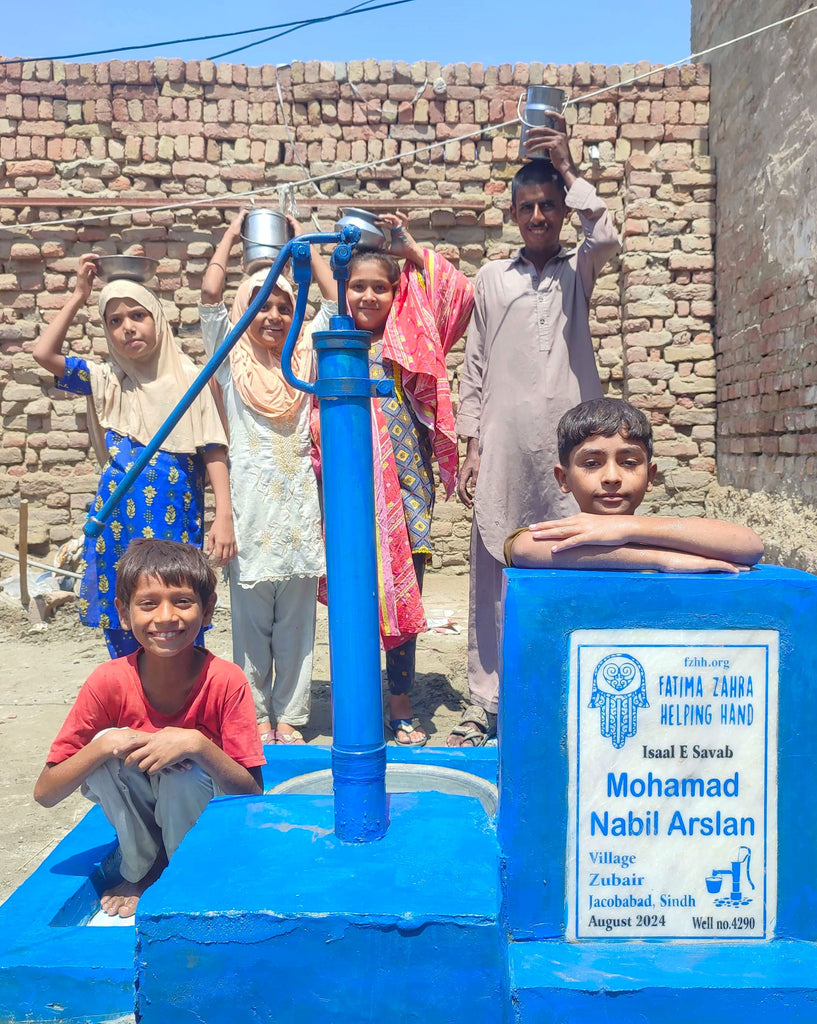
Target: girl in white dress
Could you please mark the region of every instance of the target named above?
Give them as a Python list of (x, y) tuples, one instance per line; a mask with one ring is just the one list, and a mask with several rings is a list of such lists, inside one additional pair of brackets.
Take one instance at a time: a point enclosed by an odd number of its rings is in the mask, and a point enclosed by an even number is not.
[[(290, 387), (283, 379), (279, 360), (295, 312), (292, 286), (281, 276), (268, 300), (214, 376), (221, 390), (229, 436), (230, 482), (238, 554), (229, 564), (234, 662), (242, 668), (252, 685), (261, 740), (267, 743), (304, 743), (299, 727), (309, 722), (317, 585), (325, 570), (318, 487), (311, 457), (310, 423), (311, 397)], [(222, 301), (229, 251), (239, 238), (243, 212), (233, 220), (209, 264), (202, 283), (201, 328), (206, 352), (211, 355), (244, 313), (266, 277), (264, 269), (241, 282), (230, 314)], [(308, 340), (301, 339), (296, 346), (292, 363), (297, 378), (314, 380), (314, 356)]]

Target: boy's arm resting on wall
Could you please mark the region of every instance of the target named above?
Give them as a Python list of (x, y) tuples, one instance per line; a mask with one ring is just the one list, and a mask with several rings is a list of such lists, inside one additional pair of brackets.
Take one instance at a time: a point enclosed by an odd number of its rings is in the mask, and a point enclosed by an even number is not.
[(53, 807), (72, 793), (98, 768), (112, 758), (124, 759), (143, 742), (149, 734), (137, 730), (111, 728), (100, 734), (71, 756), (57, 763), (46, 763), (35, 785), (34, 796), (36, 802), (45, 807)]
[(644, 547), (662, 549), (749, 566), (757, 562), (763, 555), (763, 543), (755, 532), (746, 527), (713, 519), (639, 516), (602, 516), (580, 513), (560, 521), (538, 524), (530, 531), (538, 540), (553, 541), (553, 551), (559, 553), (580, 546), (640, 545)]
[(531, 530), (524, 530), (516, 535), (506, 549), (506, 558), (510, 566), (518, 568), (555, 568), (579, 570), (644, 570), (675, 573), (701, 573), (710, 572), (735, 573), (748, 570), (748, 566), (724, 559), (709, 557), (669, 548), (655, 547), (627, 543), (608, 546), (585, 544), (556, 552), (551, 540), (537, 540)]
[(659, 548), (749, 566), (753, 565), (762, 557), (764, 549), (763, 542), (754, 531), (744, 526), (712, 519), (647, 516), (610, 516), (579, 513), (564, 519), (540, 523), (530, 528), (535, 541), (551, 541), (553, 553), (558, 553), (581, 546), (641, 545), (648, 548)]

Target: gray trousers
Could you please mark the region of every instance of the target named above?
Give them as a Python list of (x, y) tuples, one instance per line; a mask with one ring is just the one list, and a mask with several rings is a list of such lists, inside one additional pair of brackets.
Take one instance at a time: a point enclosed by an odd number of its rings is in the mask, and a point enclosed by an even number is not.
[(196, 764), (183, 771), (162, 770), (152, 776), (125, 765), (122, 760), (111, 758), (89, 775), (82, 787), (83, 793), (93, 802), (99, 804), (118, 836), (121, 855), (120, 873), (123, 879), (134, 883), (141, 881), (153, 866), (163, 848), (168, 860), (213, 797), (222, 793), (207, 773)]
[(231, 568), (230, 579), (233, 661), (243, 670), (251, 685), (258, 723), (268, 719), (273, 726), (280, 722), (295, 726), (305, 725), (309, 720), (318, 579), (296, 577), (276, 582), (259, 582), (250, 588), (239, 585), (235, 572)]
[(468, 680), (470, 701), (492, 713), (497, 713), (499, 692), (499, 660), (502, 626), (501, 604), (503, 564), (497, 561), (484, 547), (475, 519), (472, 523), (470, 551), (468, 662)]

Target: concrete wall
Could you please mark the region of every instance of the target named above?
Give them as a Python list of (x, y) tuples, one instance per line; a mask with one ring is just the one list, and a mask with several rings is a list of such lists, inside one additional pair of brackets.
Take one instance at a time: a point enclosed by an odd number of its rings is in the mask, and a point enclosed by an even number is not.
[[(742, 511), (769, 541), (770, 553), (788, 563), (813, 570), (817, 489), (817, 304), (814, 287), (817, 262), (817, 136), (817, 13), (712, 54), (710, 145), (719, 170), (717, 217), (717, 314), (718, 488), (710, 495), (712, 511)], [(734, 0), (692, 0), (693, 48), (697, 51), (798, 12), (808, 6), (795, 0), (771, 0), (762, 6)]]
[[(83, 401), (57, 394), (30, 354), (34, 338), (65, 300), (80, 252), (120, 250), (136, 241), (161, 261), (157, 287), (186, 350), (200, 357), (195, 306), (206, 262), (225, 223), (250, 189), (299, 181), (306, 173), (334, 175), (319, 186), (298, 188), (298, 204), (330, 224), (342, 203), (409, 211), (412, 232), (473, 275), (485, 259), (509, 256), (520, 240), (509, 218), (510, 180), (518, 166), (518, 125), (465, 143), (448, 139), (515, 118), (517, 98), (528, 83), (559, 83), (576, 97), (616, 83), (650, 66), (455, 65), (360, 62), (295, 64), (279, 74), (280, 102), (273, 69), (171, 60), (70, 65), (35, 62), (0, 67), (0, 373), (0, 536), (14, 537), (20, 496), (32, 501), (32, 542), (43, 551), (77, 533), (99, 472), (88, 449)], [(707, 67), (691, 66), (655, 74), (648, 80), (569, 107), (573, 154), (608, 203), (624, 238), (624, 254), (607, 267), (596, 287), (590, 319), (602, 375), (611, 394), (623, 394), (650, 413), (655, 427), (661, 476), (650, 505), (699, 513), (714, 475), (714, 171), (707, 147), (709, 86)], [(457, 502), (439, 503), (435, 521), (436, 565), (465, 568), (469, 519)], [(98, 355), (104, 345), (95, 310), (90, 307), (69, 332), (73, 352)], [(438, 141), (448, 143), (426, 154), (365, 170), (351, 167)], [(76, 222), (114, 204), (119, 212), (111, 221)], [(461, 343), (449, 359), (454, 389), (462, 356)], [(600, 158), (594, 166), (587, 148), (597, 144)], [(236, 267), (229, 280), (234, 288), (241, 276)], [(171, 202), (177, 209), (149, 212)]]

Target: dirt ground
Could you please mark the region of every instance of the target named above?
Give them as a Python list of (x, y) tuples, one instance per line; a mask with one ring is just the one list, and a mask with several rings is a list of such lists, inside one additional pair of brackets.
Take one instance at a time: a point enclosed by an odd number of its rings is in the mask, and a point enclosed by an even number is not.
[[(45, 810), (34, 803), (32, 790), (50, 744), (67, 713), (81, 685), (94, 667), (109, 657), (100, 631), (87, 629), (78, 623), (76, 608), (70, 604), (62, 608), (44, 630), (33, 630), (19, 603), (0, 594), (0, 820), (3, 824), (0, 840), (0, 903), (25, 879), (91, 806), (80, 794), (74, 794), (55, 808)], [(423, 599), (429, 619), (451, 618), (461, 632), (428, 632), (418, 640), (417, 677), (413, 698), (414, 708), (433, 744), (441, 744), (458, 718), (466, 692), (467, 604), (468, 576), (427, 571)], [(326, 609), (319, 605), (313, 684), (313, 702), (310, 726), (302, 730), (309, 743), (331, 743), (331, 714)], [(230, 622), (227, 587), (222, 587), (212, 630), (208, 635), (208, 646), (217, 656), (231, 658)]]

